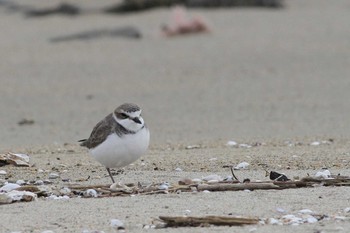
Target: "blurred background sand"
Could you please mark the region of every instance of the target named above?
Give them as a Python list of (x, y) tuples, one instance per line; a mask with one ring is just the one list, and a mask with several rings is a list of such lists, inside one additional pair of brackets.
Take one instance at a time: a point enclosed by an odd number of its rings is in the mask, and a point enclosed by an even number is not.
[[(19, 145), (36, 145), (73, 142), (88, 136), (93, 126), (122, 102), (136, 102), (144, 109), (143, 114), (152, 132), (152, 143), (177, 142), (239, 138), (283, 138), (309, 136), (349, 137), (350, 87), (350, 35), (349, 18), (350, 4), (347, 0), (333, 1), (321, 0), (311, 1), (285, 1), (285, 8), (277, 9), (260, 8), (190, 9), (190, 14), (200, 14), (210, 23), (213, 33), (164, 38), (160, 34), (160, 25), (169, 22), (170, 10), (166, 8), (159, 8), (147, 11), (122, 15), (94, 13), (73, 17), (57, 15), (45, 17), (29, 18), (20, 13), (0, 6), (0, 54), (0, 101), (1, 149)], [(139, 29), (144, 37), (139, 40), (113, 37), (52, 43), (50, 39), (89, 30), (102, 29), (114, 29), (123, 26), (133, 26)], [(83, 8), (96, 9), (106, 6), (115, 1), (69, 1)], [(59, 1), (12, 1), (39, 8), (58, 5)], [(35, 120), (33, 125), (17, 125), (23, 119)]]

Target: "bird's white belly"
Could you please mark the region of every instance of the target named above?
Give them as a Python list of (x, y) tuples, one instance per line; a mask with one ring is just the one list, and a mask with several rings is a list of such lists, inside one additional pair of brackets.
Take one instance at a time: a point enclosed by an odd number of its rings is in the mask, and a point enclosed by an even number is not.
[(148, 129), (144, 128), (135, 134), (124, 135), (121, 137), (114, 133), (108, 136), (106, 140), (102, 143), (89, 151), (92, 157), (102, 164), (108, 168), (116, 168), (123, 167), (135, 161), (143, 155), (147, 150), (149, 143), (150, 135)]

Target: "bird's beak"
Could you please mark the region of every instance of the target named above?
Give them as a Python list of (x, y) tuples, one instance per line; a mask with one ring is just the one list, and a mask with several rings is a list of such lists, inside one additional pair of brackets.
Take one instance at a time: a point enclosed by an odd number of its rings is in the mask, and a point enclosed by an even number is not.
[(133, 120), (135, 123), (142, 124), (142, 123), (138, 117), (134, 117), (136, 118), (133, 118)]

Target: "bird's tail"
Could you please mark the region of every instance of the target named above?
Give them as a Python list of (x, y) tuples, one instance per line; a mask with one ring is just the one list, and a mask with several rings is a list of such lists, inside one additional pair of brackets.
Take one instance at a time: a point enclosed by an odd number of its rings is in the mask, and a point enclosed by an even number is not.
[(77, 142), (80, 142), (80, 146), (82, 146), (86, 147), (86, 143), (87, 139), (82, 139)]

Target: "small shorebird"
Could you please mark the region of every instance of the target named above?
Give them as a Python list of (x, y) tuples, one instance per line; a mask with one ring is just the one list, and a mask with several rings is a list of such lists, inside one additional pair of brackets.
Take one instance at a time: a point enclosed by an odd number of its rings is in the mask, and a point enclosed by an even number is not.
[(147, 150), (149, 145), (150, 135), (148, 128), (147, 128), (141, 115), (141, 110), (137, 105), (130, 103), (124, 103), (118, 107), (97, 124), (93, 129), (90, 137), (79, 141), (81, 146), (88, 148), (92, 157), (106, 167), (107, 171), (111, 178), (113, 183), (115, 183), (114, 179), (110, 171), (110, 168), (121, 168), (135, 161), (143, 155)]

